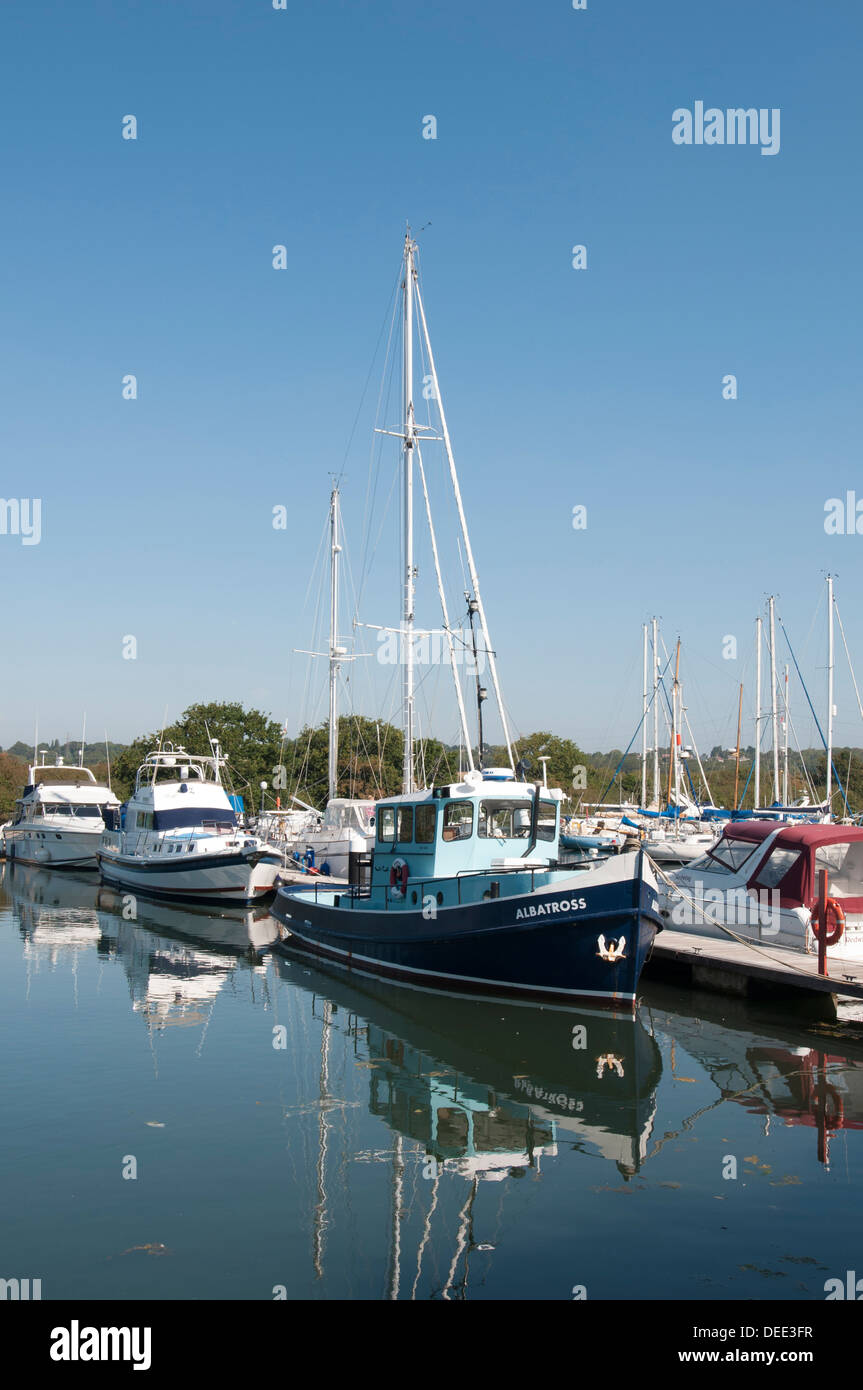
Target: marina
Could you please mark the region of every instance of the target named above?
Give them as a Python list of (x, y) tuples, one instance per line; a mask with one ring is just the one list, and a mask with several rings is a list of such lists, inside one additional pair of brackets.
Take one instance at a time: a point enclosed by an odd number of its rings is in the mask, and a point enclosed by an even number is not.
[[(566, 1347), (614, 1354), (617, 1374), (658, 1375), (685, 1361), (809, 1362), (823, 1378), (863, 1286), (863, 723), (859, 349), (853, 305), (860, 272), (854, 139), (863, 15), (853, 5), (704, 7), (573, 0), (550, 6), (374, 5), (87, 0), (76, 6), (0, 6), (5, 122), (3, 493), (0, 499), (0, 565), (6, 616), (0, 728), (0, 1285), (17, 1365), (95, 1361), (196, 1377), (270, 1374), (292, 1304), (458, 1303), (560, 1305)], [(801, 253), (800, 218), (816, 207), (815, 244)]]

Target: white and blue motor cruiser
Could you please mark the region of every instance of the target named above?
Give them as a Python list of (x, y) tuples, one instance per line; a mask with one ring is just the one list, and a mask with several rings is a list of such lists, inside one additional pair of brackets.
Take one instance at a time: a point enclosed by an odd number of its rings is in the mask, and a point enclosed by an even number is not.
[(220, 778), (225, 761), (216, 740), (211, 740), (211, 757), (189, 755), (185, 749), (168, 743), (148, 755), (138, 770), (134, 793), (119, 811), (115, 825), (105, 830), (99, 855), (101, 875), (105, 882), (156, 897), (217, 903), (250, 903), (260, 901), (272, 892), (282, 856), (262, 838), (245, 830)]

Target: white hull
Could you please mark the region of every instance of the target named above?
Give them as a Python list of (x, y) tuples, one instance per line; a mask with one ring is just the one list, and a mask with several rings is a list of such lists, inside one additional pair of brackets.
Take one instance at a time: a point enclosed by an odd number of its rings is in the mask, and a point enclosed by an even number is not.
[(22, 863), (53, 867), (69, 865), (96, 868), (103, 827), (96, 827), (92, 830), (54, 830), (50, 828), (37, 829), (27, 824), (3, 829), (3, 840), (7, 859)]
[(156, 856), (136, 857), (126, 856), (102, 848), (99, 859), (101, 874), (104, 881), (119, 887), (157, 896), (179, 899), (247, 904), (262, 900), (273, 891), (280, 862), (276, 854), (263, 859), (257, 856), (245, 857), (239, 853), (211, 857), (215, 861), (208, 864), (204, 858), (173, 870), (156, 861)]

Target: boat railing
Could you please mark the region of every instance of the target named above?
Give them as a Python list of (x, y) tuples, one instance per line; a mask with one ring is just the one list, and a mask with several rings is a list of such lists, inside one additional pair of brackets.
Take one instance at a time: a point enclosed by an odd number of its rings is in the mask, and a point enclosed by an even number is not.
[[(463, 870), (443, 878), (436, 876), (409, 881), (406, 892), (417, 892), (417, 906), (429, 895), (424, 890), (434, 885), (436, 895), (440, 884), (455, 880), (457, 887), (457, 904), (462, 905), (462, 882), (467, 879), (483, 877), (490, 878), (493, 884), (499, 878), (515, 874), (521, 875), (530, 874), (530, 892), (534, 891), (536, 873), (545, 874), (551, 870), (572, 868), (557, 861), (551, 861), (547, 864), (537, 867), (508, 866), (493, 870), (485, 869)], [(346, 898), (352, 909), (356, 902), (372, 898), (372, 884), (346, 886), (344, 890), (334, 889), (333, 885), (313, 883), (307, 887), (291, 885), (294, 891), (313, 892), (315, 904), (319, 901), (319, 894), (333, 895), (337, 906)], [(384, 899), (384, 910), (401, 910), (405, 898), (391, 899), (387, 893)], [(495, 897), (499, 894), (489, 895)]]

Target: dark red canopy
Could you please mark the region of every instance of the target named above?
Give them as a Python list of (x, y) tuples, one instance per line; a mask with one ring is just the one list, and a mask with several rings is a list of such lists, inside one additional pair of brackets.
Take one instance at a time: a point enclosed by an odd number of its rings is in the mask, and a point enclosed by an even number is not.
[[(791, 907), (799, 905), (812, 906), (817, 890), (815, 851), (822, 846), (863, 842), (863, 827), (831, 824), (783, 824), (777, 835), (777, 822), (756, 820), (730, 823), (722, 834), (724, 839), (745, 841), (757, 845), (776, 835), (770, 846), (770, 855), (754, 855), (751, 863), (747, 865), (747, 888), (759, 890), (759, 874), (772, 853), (779, 848), (802, 853), (778, 884), (781, 907)], [(846, 911), (863, 912), (863, 871), (859, 878), (859, 894), (849, 892), (844, 885), (841, 900)]]

